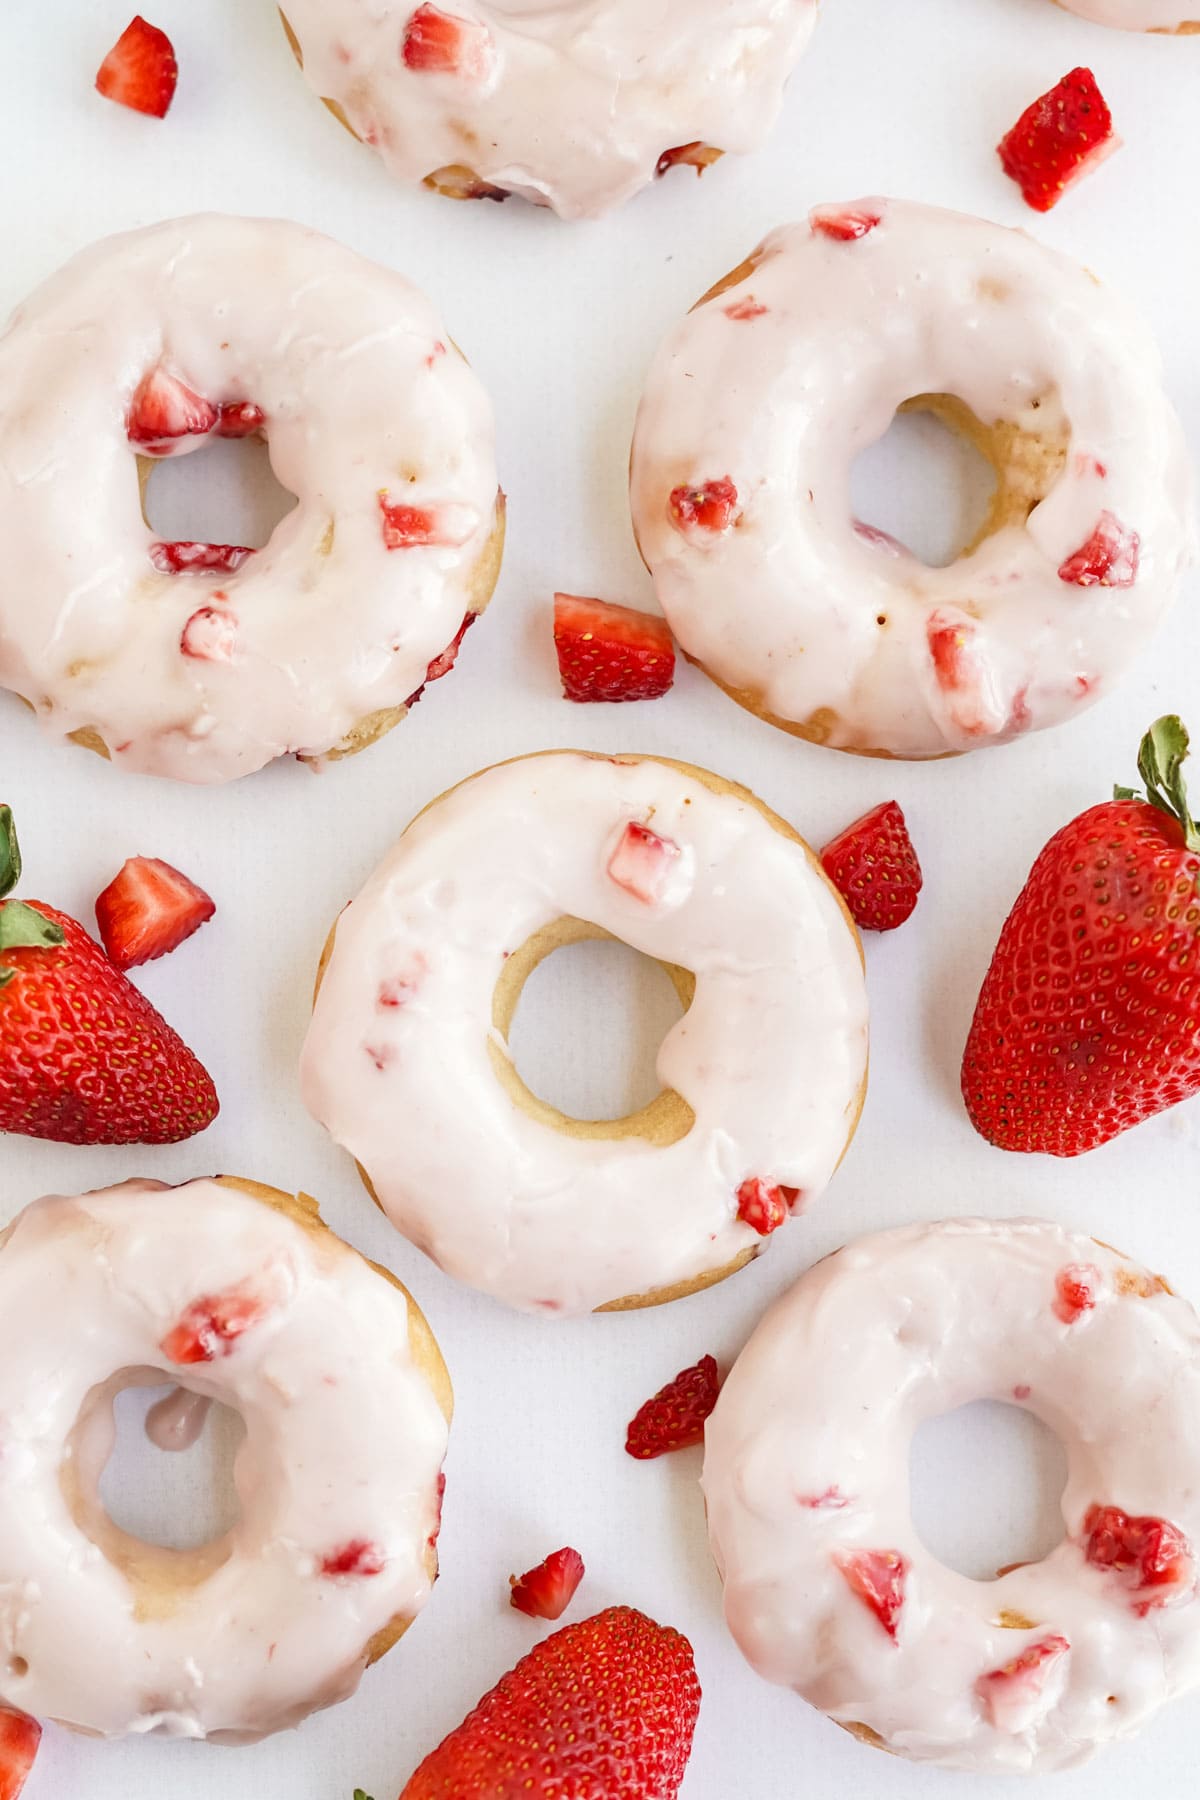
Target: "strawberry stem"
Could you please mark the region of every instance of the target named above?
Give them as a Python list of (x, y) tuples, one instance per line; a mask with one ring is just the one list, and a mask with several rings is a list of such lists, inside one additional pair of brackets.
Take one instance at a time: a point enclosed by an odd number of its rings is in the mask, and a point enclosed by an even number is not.
[(21, 873), (21, 857), (11, 808), (6, 804), (0, 804), (0, 897), (7, 895), (16, 885)]
[[(1172, 818), (1181, 826), (1187, 848), (1200, 853), (1200, 831), (1189, 810), (1186, 783), (1182, 771), (1189, 752), (1189, 734), (1177, 715), (1164, 715), (1154, 722), (1141, 741), (1138, 756), (1138, 768), (1146, 787), (1146, 799), (1155, 807)], [(1136, 790), (1117, 786), (1113, 793), (1117, 799), (1143, 798)]]

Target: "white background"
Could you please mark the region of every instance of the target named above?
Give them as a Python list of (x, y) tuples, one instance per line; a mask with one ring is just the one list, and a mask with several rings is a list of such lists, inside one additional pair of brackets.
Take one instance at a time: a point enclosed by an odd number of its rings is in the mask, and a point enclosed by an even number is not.
[[(430, 291), (495, 399), (510, 545), (493, 611), (469, 637), (458, 667), (382, 745), (318, 778), (293, 764), (211, 792), (118, 775), (94, 758), (44, 742), (16, 702), (0, 697), (0, 788), (17, 810), (28, 870), (23, 889), (89, 919), (92, 898), (129, 853), (165, 856), (213, 892), (218, 918), (180, 952), (137, 978), (213, 1070), (224, 1111), (204, 1138), (166, 1150), (87, 1150), (7, 1139), (0, 1148), (5, 1215), (44, 1190), (75, 1191), (140, 1172), (169, 1179), (226, 1170), (317, 1193), (333, 1226), (410, 1281), (439, 1334), (457, 1386), (439, 1586), (422, 1621), (347, 1705), (261, 1747), (238, 1750), (155, 1741), (105, 1745), (49, 1729), (28, 1800), (347, 1800), (354, 1785), (391, 1800), (414, 1765), (539, 1632), (506, 1606), (507, 1577), (566, 1541), (582, 1550), (589, 1575), (570, 1616), (628, 1601), (689, 1633), (705, 1693), (685, 1800), (975, 1795), (981, 1782), (882, 1759), (749, 1672), (724, 1632), (696, 1484), (699, 1451), (640, 1466), (623, 1455), (623, 1424), (647, 1393), (706, 1350), (731, 1360), (769, 1299), (844, 1237), (921, 1216), (1042, 1212), (1116, 1241), (1200, 1299), (1200, 1101), (1072, 1164), (1005, 1155), (974, 1136), (957, 1098), (957, 1067), (973, 1000), (1000, 923), (1035, 853), (1054, 828), (1132, 773), (1139, 731), (1162, 709), (1200, 714), (1198, 580), (1120, 691), (1066, 730), (938, 766), (881, 766), (801, 745), (742, 713), (686, 666), (666, 700), (635, 708), (569, 708), (558, 695), (548, 611), (555, 586), (652, 605), (628, 526), (624, 465), (640, 381), (659, 334), (769, 228), (819, 202), (889, 191), (1024, 224), (1130, 292), (1152, 319), (1194, 450), (1200, 451), (1199, 39), (1140, 38), (1092, 27), (1038, 0), (830, 0), (767, 152), (696, 177), (681, 169), (615, 218), (572, 228), (520, 204), (462, 206), (397, 189), (320, 107), (294, 67), (269, 0), (154, 0), (152, 15), (175, 39), (182, 80), (168, 120), (147, 121), (100, 101), (90, 77), (128, 17), (129, 0), (5, 0), (0, 28), (1, 310), (94, 236), (200, 208), (293, 216), (405, 271)], [(824, 1201), (734, 1282), (665, 1309), (558, 1325), (517, 1317), (451, 1284), (387, 1227), (298, 1101), (295, 1074), (314, 966), (329, 921), (418, 807), (478, 766), (524, 751), (572, 744), (688, 757), (746, 782), (818, 844), (867, 806), (894, 793), (905, 806), (927, 875), (923, 900), (906, 929), (866, 945), (874, 1023), (871, 1092), (855, 1146)], [(917, 1512), (937, 1548), (979, 1575), (1052, 1543), (1061, 1461), (1031, 1420), (982, 1408), (928, 1433), (918, 1459)], [(547, 969), (521, 1021), (522, 1068), (551, 1098), (624, 1104), (631, 1057), (644, 1085), (670, 1011), (614, 951)], [(1028, 102), (1079, 61), (1095, 68), (1128, 147), (1042, 222), (1000, 174), (992, 146)], [(858, 511), (926, 548), (960, 509), (958, 466), (915, 428), (873, 456), (858, 486)], [(1193, 1791), (1200, 1702), (1188, 1699), (1062, 1789), (1097, 1800), (1139, 1789), (1168, 1799)], [(167, 535), (249, 539), (212, 472), (215, 450), (164, 473), (150, 511)], [(120, 1480), (126, 1521), (159, 1522), (209, 1477), (212, 1443), (177, 1461), (136, 1448), (130, 1431)], [(2, 603), (21, 605), (21, 576), (0, 549)], [(233, 487), (247, 459), (232, 451), (220, 472)]]

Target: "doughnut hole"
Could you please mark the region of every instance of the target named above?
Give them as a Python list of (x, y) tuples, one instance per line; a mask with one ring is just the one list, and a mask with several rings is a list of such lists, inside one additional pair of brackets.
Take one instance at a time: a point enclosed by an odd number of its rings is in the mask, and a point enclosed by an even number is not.
[[(1064, 1448), (1054, 1432), (1026, 1408), (983, 1399), (923, 1422), (914, 1434), (910, 1454), (910, 1487), (913, 1524), (923, 1545), (940, 1563), (974, 1580), (990, 1580), (1014, 1565), (1042, 1560), (1063, 1538), (1061, 1499), (1068, 1475)], [(1026, 1621), (1000, 1620), (1019, 1629)]]
[(212, 439), (185, 455), (162, 458), (137, 457), (143, 514), (149, 528), (163, 541), (237, 545), (257, 549), (266, 543), (277, 525), (297, 504), (296, 496), (284, 488), (275, 477), (265, 442), (259, 437)]
[(115, 1440), (99, 1482), (99, 1501), (112, 1525), (140, 1543), (173, 1551), (191, 1551), (221, 1540), (238, 1520), (240, 1508), (232, 1476), (233, 1460), (245, 1430), (239, 1414), (214, 1402), (194, 1443), (183, 1449), (168, 1451), (157, 1448), (147, 1434), (147, 1418), (152, 1409), (176, 1390), (165, 1380), (161, 1386), (125, 1386), (114, 1397)]

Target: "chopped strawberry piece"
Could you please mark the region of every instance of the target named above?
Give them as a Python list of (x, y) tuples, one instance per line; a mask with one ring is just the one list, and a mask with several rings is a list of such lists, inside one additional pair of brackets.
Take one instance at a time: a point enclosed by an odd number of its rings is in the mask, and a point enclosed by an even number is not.
[(1066, 1325), (1074, 1324), (1087, 1312), (1095, 1308), (1102, 1279), (1101, 1272), (1094, 1264), (1069, 1264), (1060, 1269), (1055, 1276), (1055, 1297), (1053, 1308), (1056, 1317)]
[(146, 455), (166, 455), (178, 448), (182, 439), (210, 434), (218, 422), (218, 413), (212, 404), (159, 365), (147, 374), (135, 391), (126, 422), (127, 437)]
[(443, 1471), (439, 1471), (437, 1479), (434, 1518), (434, 1524), (427, 1541), (430, 1549), (435, 1551), (441, 1531), (444, 1501), (446, 1489), (446, 1478)]
[(698, 486), (678, 486), (669, 495), (669, 510), (672, 521), (681, 532), (720, 533), (727, 529), (734, 520), (738, 497), (737, 490), (731, 478), (724, 476)]
[(947, 697), (950, 715), (957, 728), (969, 736), (978, 736), (998, 728), (999, 722), (991, 719), (983, 675), (973, 645), (976, 628), (971, 618), (942, 608), (931, 614), (927, 622), (927, 642), (937, 684)]
[(491, 61), (492, 39), (487, 27), (480, 22), (444, 12), (429, 4), (423, 4), (410, 16), (404, 31), (401, 53), (404, 65), (415, 72), (452, 74), (475, 80), (481, 79), (488, 73)]
[[(905, 545), (893, 535), (879, 528), (855, 518), (852, 522), (856, 535), (874, 548), (881, 550), (894, 557), (909, 556), (912, 554)], [(885, 620), (881, 617), (879, 621), (881, 625)]]
[(1134, 1593), (1152, 1592), (1152, 1597), (1137, 1608), (1143, 1613), (1172, 1599), (1171, 1593), (1153, 1593), (1161, 1589), (1179, 1589), (1195, 1580), (1194, 1559), (1189, 1541), (1176, 1525), (1152, 1516), (1130, 1516), (1117, 1506), (1092, 1505), (1084, 1519), (1084, 1556), (1091, 1565), (1120, 1574)]
[(372, 1577), (381, 1573), (386, 1565), (387, 1558), (381, 1547), (367, 1540), (354, 1539), (322, 1558), (320, 1569), (321, 1575), (328, 1578), (351, 1577)]
[(576, 1592), (584, 1576), (584, 1563), (578, 1552), (571, 1548), (565, 1547), (546, 1557), (543, 1562), (520, 1577), (510, 1576), (510, 1603), (513, 1608), (533, 1618), (556, 1620), (560, 1618)]
[(245, 1288), (235, 1288), (224, 1294), (202, 1296), (189, 1305), (160, 1343), (161, 1352), (173, 1363), (185, 1365), (212, 1361), (231, 1353), (240, 1337), (265, 1316), (269, 1308), (262, 1294)]
[(667, 150), (659, 157), (656, 167), (656, 176), (661, 179), (673, 166), (682, 165), (695, 167), (698, 177), (710, 166), (723, 155), (723, 151), (697, 140)]
[(766, 1236), (785, 1223), (800, 1193), (800, 1189), (766, 1181), (758, 1176), (743, 1181), (737, 1191), (737, 1217), (761, 1235)]
[(1050, 1635), (1028, 1647), (1004, 1666), (980, 1677), (975, 1686), (991, 1724), (997, 1729), (1015, 1733), (1026, 1730), (1048, 1711), (1061, 1691), (1066, 1673), (1065, 1658), (1070, 1652), (1069, 1640), (1059, 1635)]
[(420, 699), (428, 683), (439, 679), (452, 669), (456, 661), (458, 652), (467, 631), (479, 615), (469, 612), (464, 618), (455, 637), (447, 648), (429, 661), (424, 679), (419, 686), (408, 698), (405, 704), (412, 708)]
[(728, 304), (723, 309), (725, 316), (734, 321), (748, 321), (766, 314), (768, 310), (766, 306), (758, 302), (751, 296), (747, 296), (741, 300)]
[(217, 434), (224, 438), (243, 438), (254, 434), (263, 428), (265, 421), (263, 410), (253, 402), (231, 402), (221, 404), (218, 415)]
[(23, 1711), (9, 1707), (0, 1707), (0, 1800), (17, 1800), (35, 1761), (42, 1735), (42, 1727), (38, 1721)]
[(156, 569), (164, 573), (210, 572), (233, 573), (256, 552), (250, 547), (187, 541), (155, 542), (150, 547), (150, 559)]
[(1078, 586), (1126, 587), (1134, 585), (1138, 572), (1140, 541), (1138, 533), (1124, 526), (1111, 512), (1105, 511), (1101, 515), (1093, 532), (1083, 545), (1063, 561), (1058, 570), (1059, 580)]
[(211, 607), (205, 607), (196, 611), (187, 621), (181, 634), (180, 649), (184, 655), (200, 660), (219, 662), (232, 662), (237, 644), (238, 620), (232, 612)]
[(575, 595), (556, 593), (554, 601), (554, 637), (564, 697), (575, 702), (626, 702), (660, 697), (672, 687), (675, 669), (675, 653), (670, 631), (664, 619), (629, 607)]
[(139, 857), (128, 859), (113, 881), (96, 897), (95, 910), (101, 939), (112, 963), (124, 971), (172, 952), (214, 914), (216, 906), (208, 894), (171, 865), (158, 859)]
[(104, 59), (95, 78), (95, 87), (101, 95), (138, 112), (160, 118), (168, 111), (175, 92), (178, 70), (173, 47), (165, 32), (136, 15)]
[(860, 239), (881, 224), (881, 213), (862, 207), (846, 207), (822, 206), (810, 210), (809, 219), (812, 230), (835, 241), (846, 242)]
[(703, 1442), (705, 1422), (716, 1405), (720, 1384), (717, 1364), (713, 1356), (705, 1355), (695, 1364), (683, 1370), (640, 1407), (628, 1426), (625, 1447), (627, 1454), (639, 1460), (646, 1460)]
[(1091, 71), (1079, 66), (1061, 79), (1054, 87), (1030, 105), (999, 144), (998, 151), (1004, 171), (1017, 183), (1028, 206), (1043, 213), (1050, 210), (1070, 187), (1120, 147), (1121, 140), (1114, 132), (1111, 114)]
[(834, 1551), (833, 1561), (855, 1595), (870, 1609), (893, 1642), (897, 1641), (900, 1615), (904, 1599), (905, 1582), (909, 1567), (907, 1559), (899, 1552), (892, 1550), (855, 1549)]
[(797, 1495), (798, 1504), (807, 1509), (823, 1511), (845, 1509), (850, 1503), (849, 1498), (842, 1493), (835, 1483), (818, 1494)]
[(669, 880), (681, 854), (679, 846), (671, 840), (662, 837), (638, 822), (630, 822), (626, 826), (621, 838), (609, 858), (607, 872), (616, 884), (644, 903), (653, 904), (664, 897)]
[(922, 870), (899, 803), (892, 801), (881, 804), (851, 824), (821, 850), (820, 859), (826, 874), (843, 897), (857, 925), (866, 930), (887, 931), (902, 925), (914, 910), (923, 882)]
[(388, 503), (387, 490), (382, 490), (378, 496), (382, 519), (381, 528), (386, 549), (391, 550), (438, 545), (456, 547), (466, 543), (475, 530), (477, 519), (472, 509), (466, 506), (452, 505), (430, 508)]

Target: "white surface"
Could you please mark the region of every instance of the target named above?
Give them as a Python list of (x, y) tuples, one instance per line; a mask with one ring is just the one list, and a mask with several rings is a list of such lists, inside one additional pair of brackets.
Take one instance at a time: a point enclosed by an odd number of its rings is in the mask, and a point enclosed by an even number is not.
[[(92, 897), (130, 852), (172, 859), (212, 889), (220, 912), (199, 937), (141, 981), (214, 1070), (225, 1111), (204, 1139), (163, 1151), (102, 1151), (3, 1141), (4, 1209), (53, 1188), (229, 1169), (318, 1193), (334, 1226), (411, 1281), (442, 1340), (459, 1392), (442, 1544), (445, 1574), (422, 1621), (346, 1706), (251, 1751), (163, 1743), (95, 1744), (50, 1729), (28, 1800), (347, 1800), (354, 1785), (391, 1800), (418, 1759), (538, 1634), (505, 1604), (506, 1577), (565, 1541), (581, 1549), (590, 1571), (571, 1615), (628, 1600), (689, 1632), (706, 1694), (684, 1800), (1014, 1795), (1023, 1785), (943, 1775), (879, 1757), (748, 1672), (724, 1633), (696, 1487), (698, 1452), (642, 1466), (622, 1454), (624, 1421), (658, 1383), (705, 1350), (732, 1357), (770, 1295), (849, 1234), (952, 1211), (1043, 1212), (1117, 1242), (1200, 1300), (1200, 1102), (1181, 1108), (1075, 1164), (1021, 1159), (990, 1149), (970, 1130), (957, 1096), (957, 1064), (975, 992), (1002, 917), (1042, 841), (1068, 816), (1132, 775), (1138, 733), (1167, 706), (1200, 714), (1200, 583), (1194, 575), (1170, 623), (1118, 693), (1072, 726), (1005, 749), (930, 767), (878, 766), (799, 745), (746, 716), (687, 668), (669, 698), (637, 709), (568, 708), (558, 696), (547, 616), (555, 585), (647, 602), (627, 520), (624, 459), (641, 377), (659, 333), (771, 226), (819, 201), (889, 190), (1026, 224), (1127, 289), (1155, 325), (1194, 451), (1200, 451), (1200, 359), (1197, 349), (1200, 40), (1141, 39), (1086, 25), (1041, 0), (831, 0), (766, 153), (695, 177), (686, 169), (599, 226), (568, 227), (516, 204), (466, 207), (402, 191), (327, 117), (292, 66), (269, 0), (155, 0), (153, 16), (173, 33), (184, 74), (174, 110), (162, 125), (117, 111), (90, 92), (91, 72), (128, 17), (128, 0), (6, 0), (3, 25), (4, 307), (93, 235), (202, 207), (291, 214), (405, 270), (438, 302), (495, 398), (512, 536), (494, 612), (469, 636), (458, 668), (384, 744), (320, 778), (286, 765), (225, 791), (190, 791), (114, 773), (76, 749), (52, 750), (14, 701), (0, 703), (0, 782), (19, 815), (28, 873), (23, 889), (87, 916)], [(298, 1103), (294, 1071), (317, 953), (331, 917), (421, 803), (479, 765), (523, 750), (568, 744), (679, 754), (746, 781), (818, 843), (870, 803), (894, 793), (906, 808), (926, 866), (926, 892), (910, 925), (867, 946), (874, 1030), (872, 1087), (858, 1140), (818, 1210), (779, 1236), (759, 1264), (718, 1289), (663, 1310), (544, 1327), (453, 1287), (389, 1230)], [(1036, 222), (998, 170), (992, 145), (1032, 97), (1081, 60), (1095, 67), (1128, 146), (1047, 220)], [(957, 1458), (930, 1463), (919, 1516), (942, 1510), (939, 1540), (982, 1567), (1016, 1558), (1044, 1528), (1046, 1502), (1002, 1481), (1013, 1437), (977, 1419)], [(1136, 1786), (1169, 1800), (1193, 1791), (1199, 1697), (1054, 1791), (1112, 1800)], [(594, 1060), (594, 1012), (583, 1002), (544, 1047), (547, 1062), (573, 1070)], [(1054, 1462), (1023, 1434), (1022, 1478), (1045, 1481)], [(875, 522), (897, 529), (878, 455)]]

